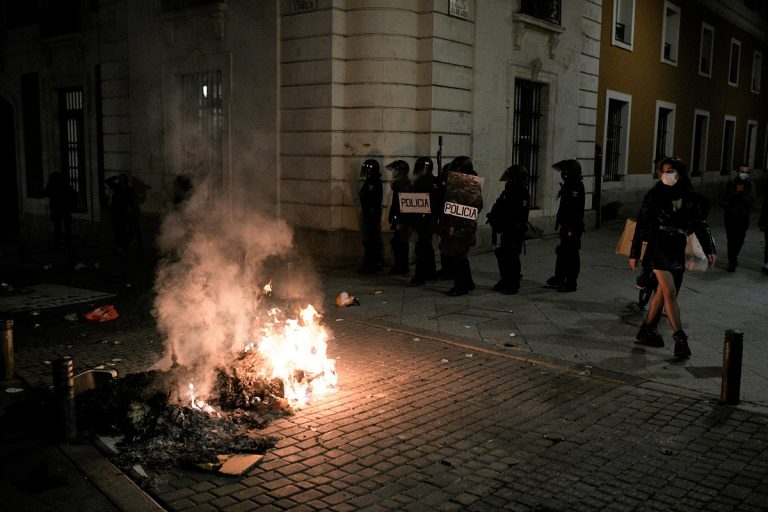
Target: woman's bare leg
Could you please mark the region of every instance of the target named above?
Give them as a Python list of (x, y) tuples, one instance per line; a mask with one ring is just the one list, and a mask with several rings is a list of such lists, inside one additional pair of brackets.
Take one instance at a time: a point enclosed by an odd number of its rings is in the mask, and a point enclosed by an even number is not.
[[(653, 269), (658, 281), (657, 293), (662, 296), (666, 313), (674, 333), (682, 330), (679, 307), (677, 301), (677, 293), (672, 273), (668, 271)], [(655, 302), (656, 297), (652, 298)], [(649, 306), (649, 314), (651, 309)]]

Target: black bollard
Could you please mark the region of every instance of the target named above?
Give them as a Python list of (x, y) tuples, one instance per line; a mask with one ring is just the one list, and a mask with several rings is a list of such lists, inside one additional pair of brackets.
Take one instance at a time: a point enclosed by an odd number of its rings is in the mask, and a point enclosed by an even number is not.
[(742, 359), (743, 349), (743, 332), (736, 330), (727, 330), (725, 334), (723, 354), (723, 366), (721, 392), (721, 402), (728, 404), (735, 404), (739, 402)]
[(54, 361), (52, 367), (53, 375), (54, 401), (58, 417), (58, 421), (63, 439), (67, 441), (74, 441), (77, 437), (76, 410), (75, 405), (74, 380), (73, 359), (69, 356), (65, 356)]
[(9, 381), (13, 379), (15, 373), (14, 366), (13, 333), (13, 320), (8, 319), (3, 321), (3, 330), (2, 339), (0, 339), (0, 380), (5, 381)]

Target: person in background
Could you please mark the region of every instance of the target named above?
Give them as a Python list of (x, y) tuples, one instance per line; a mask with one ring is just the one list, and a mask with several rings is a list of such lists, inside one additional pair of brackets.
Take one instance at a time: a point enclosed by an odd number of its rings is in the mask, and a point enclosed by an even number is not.
[(389, 272), (395, 275), (406, 275), (409, 271), (409, 253), (410, 227), (405, 214), (400, 211), (399, 193), (411, 192), (412, 187), (408, 174), (410, 170), (408, 163), (402, 160), (395, 160), (385, 167), (392, 172), (392, 180), (391, 184), (392, 194), (391, 204), (388, 215), (388, 220), (393, 233), (390, 243), (392, 250), (394, 262)]
[(127, 174), (121, 173), (105, 180), (106, 185), (111, 189), (111, 219), (117, 252), (122, 252), (128, 250), (131, 240), (130, 224), (136, 207), (133, 187)]
[(360, 175), (364, 180), (359, 192), (361, 208), (361, 232), (364, 251), (362, 266), (357, 270), (361, 273), (373, 273), (383, 270), (383, 247), (381, 229), (381, 225), (383, 190), (379, 162), (374, 159), (366, 159), (361, 167)]
[(556, 256), (555, 274), (547, 280), (547, 285), (557, 289), (561, 292), (572, 292), (577, 290), (577, 282), (580, 271), (580, 257), (581, 239), (585, 228), (584, 221), (585, 191), (582, 179), (582, 171), (579, 162), (573, 158), (556, 162), (552, 167), (561, 173), (563, 182), (558, 195), (560, 202), (556, 217), (556, 230), (559, 226), (560, 243), (556, 249)]
[(695, 193), (684, 163), (680, 159), (668, 158), (661, 162), (660, 180), (645, 196), (642, 204), (630, 253), (629, 265), (632, 270), (636, 269), (640, 255), (643, 241), (647, 241), (646, 253), (650, 252), (650, 259), (654, 274), (658, 282), (658, 289), (651, 298), (646, 315), (636, 337), (639, 344), (657, 347), (665, 345), (663, 339), (655, 328), (656, 316), (663, 306), (673, 330), (674, 357), (686, 360), (691, 354), (687, 336), (682, 327), (679, 306), (677, 300), (676, 282), (681, 281), (685, 266), (685, 250), (688, 233), (695, 233), (707, 257), (710, 266), (716, 262), (715, 246), (706, 218), (708, 208), (703, 198)]
[(438, 183), (432, 172), (434, 165), (430, 157), (423, 156), (416, 160), (413, 171), (415, 178), (412, 190), (417, 193), (429, 193), (431, 212), (422, 214), (412, 214), (413, 226), (417, 236), (415, 247), (415, 271), (410, 283), (413, 287), (424, 285), (427, 281), (435, 279), (436, 273), (435, 253), (433, 243), (433, 237), (435, 225), (435, 209), (437, 205)]
[(494, 285), (493, 290), (506, 294), (516, 294), (520, 287), (520, 281), (522, 277), (520, 256), (523, 249), (529, 216), (530, 196), (528, 189), (529, 175), (527, 169), (521, 165), (512, 165), (505, 170), (501, 177), (501, 181), (505, 181), (505, 188), (487, 215), (488, 222), (491, 226), (493, 232), (494, 240), (497, 233), (501, 235), (499, 247), (495, 250), (500, 276), (500, 280)]
[(49, 175), (49, 179), (44, 190), (44, 195), (49, 198), (49, 209), (50, 217), (53, 222), (54, 232), (54, 247), (58, 249), (63, 237), (64, 245), (68, 248), (71, 240), (72, 222), (72, 214), (76, 207), (77, 203), (77, 192), (71, 185), (63, 173), (59, 171), (54, 171)]
[(724, 209), (724, 218), (727, 242), (728, 265), (727, 272), (734, 272), (738, 264), (738, 256), (744, 243), (749, 223), (749, 218), (755, 198), (755, 191), (749, 179), (750, 170), (747, 164), (743, 163), (737, 168), (737, 175), (733, 180), (729, 180), (721, 204)]

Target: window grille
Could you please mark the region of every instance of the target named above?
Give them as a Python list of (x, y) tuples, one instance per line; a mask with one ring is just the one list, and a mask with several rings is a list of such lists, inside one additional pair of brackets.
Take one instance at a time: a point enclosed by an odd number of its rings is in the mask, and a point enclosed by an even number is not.
[(87, 211), (86, 181), (84, 135), (84, 121), (83, 92), (81, 88), (62, 89), (59, 94), (59, 112), (61, 143), (61, 160), (62, 172), (76, 192), (77, 203), (74, 211), (82, 213)]
[(529, 171), (529, 188), (532, 208), (538, 208), (537, 199), (538, 164), (540, 146), (540, 135), (541, 101), (542, 85), (531, 81), (517, 79), (515, 83), (515, 91), (513, 129), (512, 163), (525, 166)]
[(222, 71), (205, 72), (182, 75), (183, 95), (183, 168), (197, 176), (207, 176), (211, 179), (210, 183), (216, 188), (221, 187), (222, 173), (222, 160), (223, 150), (222, 146), (223, 124)]
[(554, 24), (560, 25), (561, 21), (561, 0), (521, 0), (520, 13), (544, 20)]

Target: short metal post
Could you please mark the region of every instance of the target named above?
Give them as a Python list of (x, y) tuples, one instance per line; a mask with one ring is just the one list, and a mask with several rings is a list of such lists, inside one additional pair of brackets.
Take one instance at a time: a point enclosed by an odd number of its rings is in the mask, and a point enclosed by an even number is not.
[(13, 335), (13, 320), (8, 319), (3, 321), (2, 329), (3, 331), (2, 338), (0, 338), (0, 380), (5, 381), (9, 381), (13, 379), (15, 373), (14, 366)]
[(69, 356), (65, 356), (54, 361), (52, 368), (53, 374), (54, 400), (62, 435), (65, 440), (72, 441), (77, 438), (77, 428), (75, 403), (73, 359)]
[(721, 392), (721, 402), (728, 404), (735, 404), (739, 402), (743, 346), (743, 332), (736, 330), (727, 330), (725, 334), (723, 353), (723, 366)]

